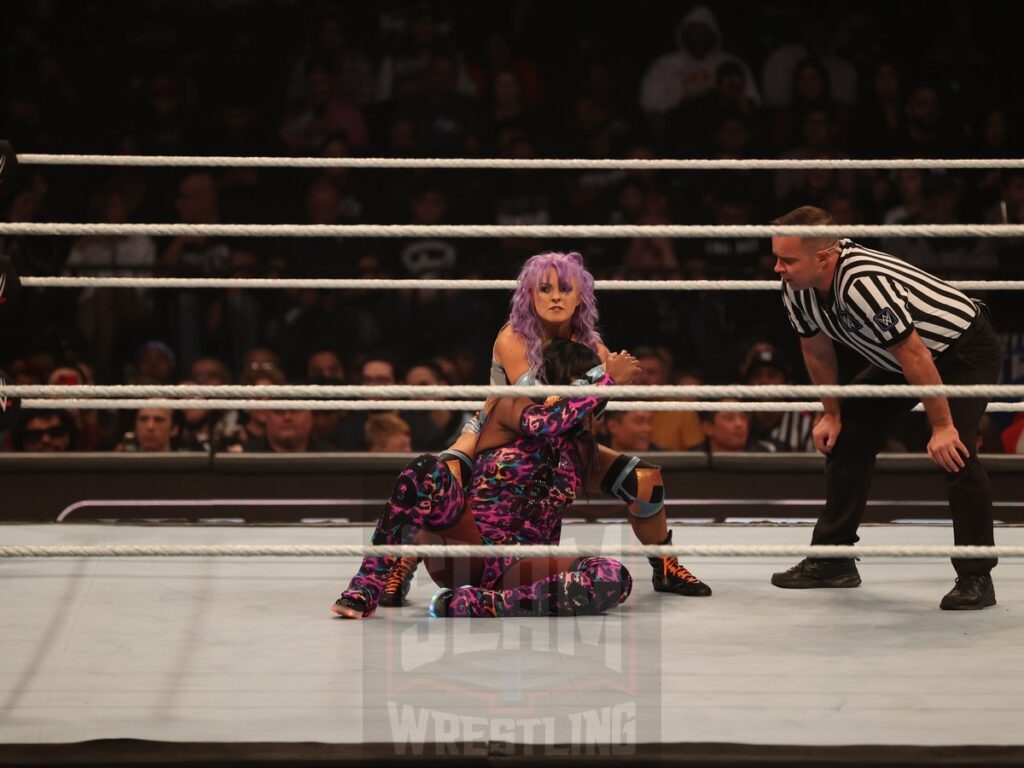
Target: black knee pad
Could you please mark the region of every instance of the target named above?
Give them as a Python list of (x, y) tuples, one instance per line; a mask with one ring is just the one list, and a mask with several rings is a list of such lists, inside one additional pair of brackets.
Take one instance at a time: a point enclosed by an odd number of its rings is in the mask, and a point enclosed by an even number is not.
[(657, 515), (664, 507), (664, 490), (660, 467), (649, 463), (635, 456), (619, 455), (612, 464), (602, 481), (601, 487), (604, 492), (616, 496), (624, 501), (632, 515), (639, 518), (648, 518)]

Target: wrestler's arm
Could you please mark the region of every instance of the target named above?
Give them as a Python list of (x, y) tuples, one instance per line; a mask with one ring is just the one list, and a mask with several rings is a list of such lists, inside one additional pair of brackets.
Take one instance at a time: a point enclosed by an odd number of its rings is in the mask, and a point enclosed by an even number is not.
[[(492, 348), (493, 357), (504, 369), (509, 380), (515, 382), (529, 370), (525, 344), (507, 325), (499, 333)], [(477, 428), (463, 432), (456, 441), (448, 450), (460, 452), (471, 458), (481, 449), (479, 445), (479, 420)], [(503, 434), (502, 441), (488, 447), (504, 444), (519, 435), (514, 432), (510, 434)], [(489, 398), (482, 410), (483, 414), (489, 412), (494, 405), (494, 398)]]
[[(563, 434), (575, 428), (588, 416), (605, 405), (607, 399), (593, 396), (577, 398), (549, 398), (541, 405), (527, 398), (503, 398), (498, 401), (490, 415), (495, 428), (486, 441), (489, 447), (504, 444), (521, 436), (551, 437)], [(606, 373), (596, 384), (602, 386), (609, 386), (616, 382)]]

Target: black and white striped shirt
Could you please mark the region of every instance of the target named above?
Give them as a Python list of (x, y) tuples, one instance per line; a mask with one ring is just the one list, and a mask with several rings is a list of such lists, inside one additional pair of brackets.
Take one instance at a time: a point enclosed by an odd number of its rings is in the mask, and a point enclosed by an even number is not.
[(793, 452), (813, 452), (815, 448), (813, 441), (812, 432), (816, 417), (816, 413), (805, 411), (799, 412), (785, 412), (779, 424), (772, 429), (770, 437)]
[(797, 292), (783, 282), (783, 300), (791, 326), (801, 337), (809, 337), (823, 331), (829, 338), (847, 344), (880, 368), (894, 372), (903, 371), (897, 359), (888, 349), (915, 330), (934, 358), (958, 338), (971, 324), (979, 310), (970, 298), (947, 283), (893, 256), (861, 246), (847, 239), (839, 240), (840, 253), (828, 301), (824, 302), (814, 288)]

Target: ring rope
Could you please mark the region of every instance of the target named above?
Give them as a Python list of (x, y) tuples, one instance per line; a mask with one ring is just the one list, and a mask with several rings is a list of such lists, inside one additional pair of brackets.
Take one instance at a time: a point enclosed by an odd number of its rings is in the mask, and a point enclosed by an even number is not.
[(18, 163), (29, 165), (168, 167), (254, 167), (277, 168), (383, 168), (496, 169), (557, 169), (572, 170), (595, 169), (620, 170), (731, 170), (870, 169), (965, 169), (1024, 168), (1024, 160), (1019, 158), (935, 159), (775, 159), (564, 159), (455, 158), (309, 157), (230, 156), (63, 154), (27, 153), (17, 155)]
[(1024, 398), (1024, 385), (715, 385), (505, 386), (483, 385), (213, 385), (14, 385), (2, 384), (0, 394), (15, 397), (61, 397), (65, 398), (128, 397), (211, 397), (348, 398), (437, 398), (526, 397), (553, 396), (573, 398), (591, 397), (612, 398), (716, 398), (729, 397), (753, 399), (843, 397), (867, 398), (888, 397), (955, 397)]
[(148, 236), (237, 237), (367, 237), (390, 238), (740, 238), (765, 238), (777, 236), (822, 237), (1024, 237), (1024, 224), (927, 224), (822, 226), (804, 225), (393, 225), (205, 224), (161, 223), (114, 224), (110, 223), (18, 222), (0, 224), (0, 235)]
[[(436, 410), (477, 411), (484, 406), (484, 401), (446, 400), (280, 400), (256, 399), (65, 399), (25, 399), (21, 403), (22, 409), (127, 409), (156, 408), (182, 410), (230, 410), (234, 409), (263, 410), (357, 411), (375, 410), (430, 411)], [(607, 411), (697, 412), (711, 410), (722, 412), (822, 412), (824, 407), (817, 401), (795, 402), (763, 402), (753, 401), (712, 403), (688, 401), (612, 401), (605, 406)], [(1024, 401), (1009, 403), (988, 403), (986, 412), (1024, 412)], [(919, 404), (911, 410), (924, 411), (923, 405)]]
[[(84, 288), (179, 288), (308, 289), (397, 290), (409, 289), (430, 290), (513, 290), (517, 284), (515, 280), (453, 279), (273, 278), (202, 278), (46, 276), (21, 278), (22, 285), (29, 287)], [(594, 282), (597, 290), (647, 291), (660, 290), (698, 291), (703, 290), (737, 290), (776, 291), (780, 289), (779, 280), (599, 280)], [(972, 280), (968, 281), (950, 281), (951, 286), (964, 290), (1024, 290), (1024, 280)]]
[(1024, 546), (801, 546), (779, 545), (768, 546), (702, 545), (687, 546), (673, 545), (448, 545), (199, 545), (177, 546), (149, 545), (100, 545), (80, 546), (0, 545), (0, 558), (92, 557), (103, 558), (130, 557), (264, 557), (268, 556), (331, 557), (395, 556), (404, 557), (577, 557), (600, 556), (639, 557), (699, 556), (716, 557), (886, 557), (904, 558), (922, 557), (978, 559), (1000, 557), (1024, 557)]

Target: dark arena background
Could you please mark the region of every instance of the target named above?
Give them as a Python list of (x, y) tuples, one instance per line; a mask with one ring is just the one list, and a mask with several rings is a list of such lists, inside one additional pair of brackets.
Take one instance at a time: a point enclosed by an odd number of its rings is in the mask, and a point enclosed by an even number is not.
[[(1024, 90), (1017, 3), (961, 0), (860, 2), (849, 8), (792, 0), (681, 3), (248, 0), (11, 0), (2, 8), (0, 91), (0, 766), (648, 765), (671, 766), (1024, 766), (1024, 310)], [(451, 607), (469, 586), (433, 583), (434, 565), (468, 569), (470, 552), (424, 558), (408, 586), (390, 529), (416, 457), (461, 445), (488, 396), (502, 397), (513, 365), (499, 339), (524, 262), (546, 252), (579, 253), (592, 278), (605, 373), (620, 350), (633, 356), (629, 380), (567, 402), (608, 395), (607, 409), (579, 430), (622, 461), (559, 507), (554, 541), (575, 559), (561, 588), (577, 602), (459, 619)], [(820, 316), (822, 330), (865, 334), (858, 351), (836, 342), (835, 383), (811, 376), (792, 307), (784, 241), (812, 242), (774, 220), (803, 205), (829, 212), (818, 257), (883, 254), (896, 273), (937, 277), (913, 321), (936, 381), (895, 374), (895, 384), (939, 385), (934, 393), (858, 388), (862, 369), (899, 347), (883, 304), (859, 320), (839, 307)], [(870, 486), (857, 546), (820, 567), (859, 570), (858, 589), (778, 589), (779, 575), (823, 537), (841, 470), (815, 448), (815, 424), (837, 395), (844, 410), (874, 402), (877, 460), (860, 467), (857, 488)], [(964, 497), (990, 499), (998, 557), (984, 611), (939, 610), (946, 590), (966, 589), (991, 550), (965, 551)], [(517, 499), (519, 544), (558, 480), (537, 472), (524, 482), (475, 455), (471, 436), (465, 488), (486, 477)], [(334, 603), (366, 556), (409, 593), (353, 622)], [(987, 404), (960, 434), (976, 486), (936, 465), (937, 410), (969, 400)], [(584, 562), (616, 556), (633, 584), (610, 610), (583, 611)], [(1000, 351), (999, 370), (949, 391), (945, 371), (981, 370), (960, 341), (989, 323)], [(413, 546), (464, 542), (428, 525)], [(538, 285), (528, 286), (540, 333), (549, 332)], [(950, 308), (960, 298), (975, 316), (954, 329)], [(488, 594), (513, 592), (511, 564)], [(842, 294), (839, 281), (809, 294)], [(565, 469), (566, 453), (540, 469)]]

